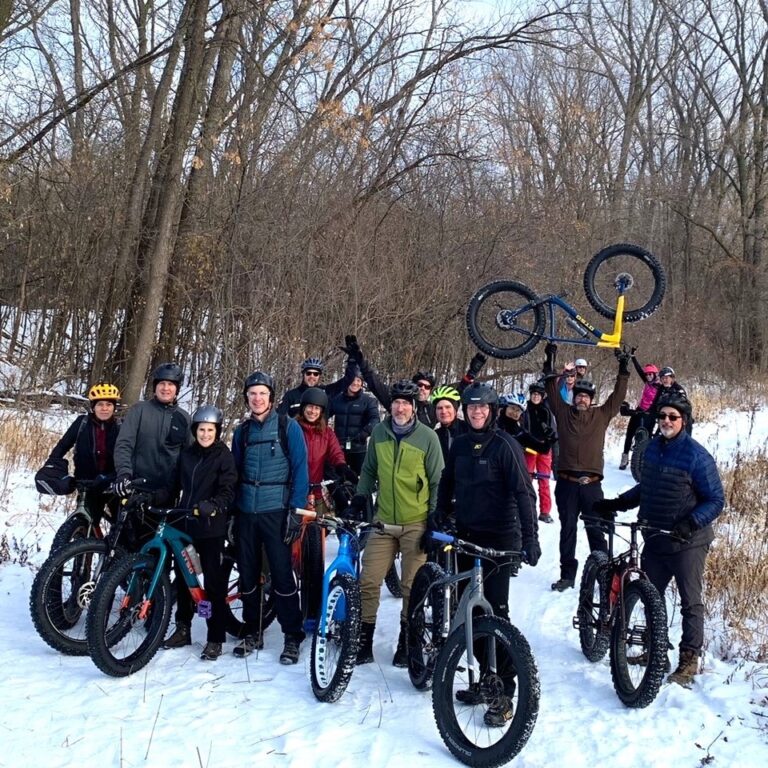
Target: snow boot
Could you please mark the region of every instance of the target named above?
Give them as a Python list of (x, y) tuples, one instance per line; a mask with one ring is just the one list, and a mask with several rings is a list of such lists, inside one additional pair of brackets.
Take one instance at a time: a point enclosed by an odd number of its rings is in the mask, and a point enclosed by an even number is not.
[(165, 640), (162, 647), (165, 649), (173, 649), (191, 645), (191, 628), (189, 624), (177, 623), (175, 631)]
[(401, 621), (400, 627), (400, 631), (398, 639), (397, 646), (393, 659), (393, 666), (402, 668), (406, 668), (408, 666), (407, 643), (407, 623)]
[(573, 579), (560, 578), (559, 580), (551, 584), (551, 589), (554, 591), (563, 592), (567, 589), (574, 588), (575, 580)]
[(360, 665), (374, 662), (372, 646), (375, 627), (375, 623), (362, 622), (361, 626), (356, 664)]
[(668, 678), (668, 682), (673, 682), (685, 687), (689, 687), (693, 684), (695, 675), (698, 673), (698, 653), (692, 650), (682, 649), (680, 653), (679, 663), (677, 669)]
[(619, 467), (620, 470), (625, 470), (629, 463), (629, 457), (628, 453), (622, 453), (620, 462)]
[(215, 661), (222, 654), (222, 643), (208, 641), (206, 644), (200, 656), (201, 660)]
[(293, 635), (285, 635), (284, 647), (279, 660), (282, 665), (290, 665), (297, 664), (299, 660), (300, 650), (300, 645), (303, 639), (301, 636)]

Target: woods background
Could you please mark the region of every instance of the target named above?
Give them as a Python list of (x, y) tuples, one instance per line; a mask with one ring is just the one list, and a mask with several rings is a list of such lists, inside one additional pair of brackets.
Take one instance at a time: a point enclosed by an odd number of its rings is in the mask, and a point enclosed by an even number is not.
[[(503, 276), (519, 280), (540, 292), (568, 290), (576, 305), (588, 309), (580, 288), (583, 269), (590, 255), (612, 241), (638, 242), (659, 256), (668, 271), (669, 289), (661, 311), (626, 332), (642, 361), (674, 365), (679, 374), (729, 378), (764, 373), (767, 367), (766, 154), (768, 123), (768, 0), (648, 0), (530, 4), (510, 15), (455, 0), (146, 0), (0, 0), (0, 352), (21, 374), (18, 389), (59, 385), (77, 392), (100, 377), (118, 381), (128, 402), (139, 398), (151, 365), (174, 358), (187, 370), (195, 399), (227, 404), (254, 366), (273, 372), (284, 387), (296, 382), (298, 363), (308, 354), (327, 356), (340, 372), (341, 354), (332, 354), (345, 333), (356, 332), (377, 368), (391, 376), (429, 367), (445, 378), (462, 371), (473, 352), (463, 323), (467, 299), (480, 284)], [(494, 376), (537, 369), (540, 350), (520, 361), (491, 362)], [(613, 370), (609, 352), (591, 354)]]

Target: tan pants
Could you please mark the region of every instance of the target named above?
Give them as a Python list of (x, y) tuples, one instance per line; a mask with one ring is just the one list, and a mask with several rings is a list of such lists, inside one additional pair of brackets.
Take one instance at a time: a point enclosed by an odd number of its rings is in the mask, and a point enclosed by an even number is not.
[(419, 567), (426, 562), (426, 554), (420, 550), (420, 540), (427, 526), (423, 522), (401, 526), (400, 533), (376, 532), (371, 534), (363, 552), (360, 585), (362, 600), (362, 621), (366, 623), (375, 623), (380, 600), (381, 587), (388, 571), (394, 561), (396, 553), (400, 552), (402, 556), (401, 581), (403, 596), (401, 615), (401, 621), (406, 622), (408, 613), (408, 603), (412, 582)]

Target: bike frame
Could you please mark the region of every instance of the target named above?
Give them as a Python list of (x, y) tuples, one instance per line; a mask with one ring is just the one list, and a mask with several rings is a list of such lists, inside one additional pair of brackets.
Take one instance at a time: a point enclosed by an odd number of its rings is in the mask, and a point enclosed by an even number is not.
[[(332, 562), (324, 571), (320, 605), (324, 607), (327, 603), (331, 579), (338, 573), (345, 573), (351, 575), (355, 580), (359, 580), (359, 547), (354, 546), (359, 537), (343, 529), (337, 529), (339, 540), (339, 547), (337, 555)], [(327, 629), (326, 620), (326, 611), (323, 607), (320, 616), (320, 636), (325, 638)], [(339, 613), (338, 620), (342, 621), (346, 618), (344, 601), (340, 601), (337, 606)]]
[[(541, 297), (537, 303), (545, 305), (550, 334), (545, 337), (550, 342), (555, 343), (559, 342), (585, 346), (594, 346), (606, 348), (619, 348), (621, 344), (625, 298), (624, 293), (620, 292), (617, 297), (616, 310), (613, 329), (610, 333), (600, 330), (579, 314), (577, 310), (566, 301), (562, 295), (551, 294)], [(559, 307), (578, 327), (579, 333), (583, 333), (582, 338), (575, 339), (557, 336), (556, 312)], [(589, 333), (595, 340), (586, 337)]]

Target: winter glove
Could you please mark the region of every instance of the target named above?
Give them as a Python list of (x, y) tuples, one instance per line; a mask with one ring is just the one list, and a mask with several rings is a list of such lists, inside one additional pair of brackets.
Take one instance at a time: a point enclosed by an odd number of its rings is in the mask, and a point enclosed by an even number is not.
[(290, 546), (301, 537), (302, 518), (297, 512), (295, 508), (291, 507), (287, 512), (284, 530), (283, 540), (286, 545)]
[(131, 495), (131, 490), (130, 485), (132, 481), (132, 477), (129, 475), (121, 475), (115, 482), (112, 487), (113, 493), (122, 498), (126, 498)]
[(693, 534), (698, 528), (698, 527), (692, 516), (687, 516), (675, 524), (671, 532), (672, 537), (688, 541), (690, 540)]
[(340, 464), (335, 467), (337, 473), (344, 481), (356, 484), (358, 480), (357, 474), (346, 464)]
[(620, 406), (619, 413), (625, 417), (629, 417), (633, 415), (631, 406), (627, 401), (623, 401)]
[(536, 536), (531, 537), (525, 537), (523, 540), (523, 548), (522, 559), (525, 564), (535, 567), (539, 560), (542, 554), (539, 542)]
[(213, 502), (209, 500), (203, 500), (197, 504), (195, 511), (195, 516), (211, 517), (215, 516), (219, 511), (217, 505)]
[(543, 369), (544, 375), (551, 375), (555, 373), (555, 361), (557, 350), (557, 345), (551, 342), (545, 346), (545, 360)]
[(368, 497), (364, 494), (355, 494), (350, 501), (345, 514), (348, 519), (361, 522), (365, 520), (368, 506)]
[(542, 425), (541, 429), (541, 433), (545, 441), (547, 441), (550, 445), (557, 441), (555, 430), (551, 426), (547, 425)]
[(614, 499), (605, 499), (599, 500), (593, 503), (592, 510), (593, 515), (607, 521), (611, 521), (615, 519), (617, 511), (621, 510), (622, 506), (618, 498)]
[(350, 359), (359, 365), (363, 359), (363, 354), (355, 335), (345, 335), (345, 345), (339, 348), (347, 354)]
[(614, 353), (619, 363), (619, 374), (629, 374), (629, 365), (631, 358), (631, 354), (624, 349), (620, 350), (616, 349)]
[(467, 372), (466, 377), (472, 381), (479, 373), (487, 360), (487, 356), (479, 352), (471, 359)]

